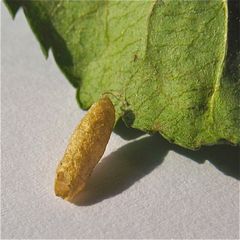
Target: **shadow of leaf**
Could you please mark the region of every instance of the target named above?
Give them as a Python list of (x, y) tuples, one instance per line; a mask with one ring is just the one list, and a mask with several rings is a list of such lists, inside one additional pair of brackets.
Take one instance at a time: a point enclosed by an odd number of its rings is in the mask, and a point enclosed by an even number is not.
[(158, 135), (151, 135), (127, 144), (103, 159), (96, 167), (85, 188), (74, 202), (77, 205), (91, 205), (101, 201), (107, 198), (112, 197), (124, 191), (140, 179), (151, 172), (156, 167), (161, 164), (169, 148), (169, 143)]
[(114, 132), (120, 136), (124, 139), (129, 140), (135, 139), (145, 134), (145, 132), (140, 131), (140, 130), (129, 127), (128, 128), (124, 122), (123, 122), (122, 118), (120, 118), (117, 123), (114, 129)]
[(175, 145), (172, 145), (170, 149), (193, 160), (199, 163), (203, 163), (207, 160), (212, 164), (219, 170), (226, 175), (230, 176), (239, 180), (240, 178), (240, 150), (238, 147), (229, 145), (223, 145), (205, 146), (200, 149), (196, 151), (185, 149)]

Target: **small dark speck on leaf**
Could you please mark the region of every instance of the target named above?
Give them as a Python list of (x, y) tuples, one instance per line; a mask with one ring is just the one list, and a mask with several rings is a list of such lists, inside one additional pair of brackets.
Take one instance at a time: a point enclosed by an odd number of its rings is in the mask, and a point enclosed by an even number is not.
[(134, 56), (134, 61), (135, 63), (138, 59), (138, 57), (136, 53)]

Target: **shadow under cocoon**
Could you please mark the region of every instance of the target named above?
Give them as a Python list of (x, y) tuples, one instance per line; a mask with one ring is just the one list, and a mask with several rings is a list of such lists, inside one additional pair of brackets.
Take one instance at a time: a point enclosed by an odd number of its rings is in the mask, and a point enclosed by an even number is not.
[(103, 159), (96, 167), (85, 188), (73, 202), (77, 205), (91, 205), (116, 195), (122, 192), (128, 188), (141, 178), (148, 174), (159, 165), (162, 163), (168, 151), (168, 143), (158, 135), (148, 136), (127, 144)]

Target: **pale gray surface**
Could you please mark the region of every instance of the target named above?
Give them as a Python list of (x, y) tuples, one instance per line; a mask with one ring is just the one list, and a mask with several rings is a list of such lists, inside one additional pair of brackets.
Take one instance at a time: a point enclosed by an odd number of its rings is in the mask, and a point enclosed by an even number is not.
[[(37, 42), (25, 20), (22, 10), (18, 13), (14, 22), (2, 4), (2, 54), (2, 71), (1, 75), (2, 85), (2, 201), (1, 209), (2, 238), (108, 238), (234, 238), (239, 239), (239, 182), (233, 177), (227, 176), (223, 172), (236, 176), (238, 165), (233, 162), (228, 166), (225, 162), (231, 159), (237, 161), (237, 152), (225, 147), (214, 148), (194, 153), (177, 148), (156, 137), (148, 137), (129, 143), (117, 135), (113, 134), (101, 165), (97, 167), (86, 190), (82, 195), (81, 206), (75, 206), (54, 196), (53, 185), (55, 168), (65, 149), (68, 138), (75, 126), (83, 115), (75, 100), (75, 92), (56, 65), (51, 54), (49, 60), (45, 60)], [(215, 162), (216, 167), (208, 161), (200, 164), (206, 158)], [(221, 159), (220, 165), (217, 158)]]

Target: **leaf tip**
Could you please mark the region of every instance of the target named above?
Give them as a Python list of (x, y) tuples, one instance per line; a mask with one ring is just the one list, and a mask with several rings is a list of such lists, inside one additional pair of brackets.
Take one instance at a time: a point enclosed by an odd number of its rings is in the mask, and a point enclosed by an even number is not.
[(19, 2), (12, 0), (13, 1), (7, 0), (3, 0), (4, 3), (13, 19), (14, 19), (18, 10), (21, 6)]

